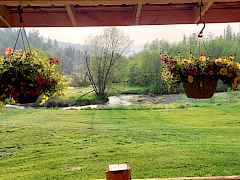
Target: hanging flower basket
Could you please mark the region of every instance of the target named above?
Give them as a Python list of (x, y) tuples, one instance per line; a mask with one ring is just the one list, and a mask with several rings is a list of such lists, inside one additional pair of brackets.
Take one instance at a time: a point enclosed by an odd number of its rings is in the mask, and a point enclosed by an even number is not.
[(64, 81), (63, 77), (59, 71), (59, 59), (55, 58), (50, 58), (46, 55), (41, 52), (32, 49), (31, 53), (26, 52), (19, 50), (14, 52), (11, 48), (6, 48), (6, 54), (4, 57), (0, 57), (0, 78), (1, 82), (0, 87), (0, 101), (7, 101), (10, 99), (14, 102), (23, 104), (28, 103), (35, 103), (39, 96), (45, 95), (49, 97), (50, 96), (61, 94), (64, 87)]
[(16, 98), (16, 102), (17, 102), (21, 104), (33, 103), (36, 102), (39, 96), (40, 95), (32, 96), (28, 95), (30, 96), (22, 96), (24, 95), (20, 96)]
[(215, 79), (207, 78), (205, 79), (199, 80), (195, 80), (195, 81), (191, 83), (187, 82), (183, 82), (183, 85), (186, 96), (190, 98), (204, 99), (211, 98), (214, 94), (216, 90), (217, 84), (217, 80)]
[(166, 70), (170, 72), (171, 76), (175, 78), (173, 82), (182, 82), (187, 97), (191, 98), (195, 98), (202, 99), (211, 98), (214, 94), (216, 90), (218, 79), (222, 80), (224, 84), (228, 84), (235, 91), (240, 83), (240, 64), (235, 62), (233, 57), (218, 58), (214, 60), (210, 60), (205, 56), (201, 56), (198, 58), (192, 57), (188, 59), (175, 59), (171, 58), (166, 55), (160, 55), (161, 64), (163, 64)]

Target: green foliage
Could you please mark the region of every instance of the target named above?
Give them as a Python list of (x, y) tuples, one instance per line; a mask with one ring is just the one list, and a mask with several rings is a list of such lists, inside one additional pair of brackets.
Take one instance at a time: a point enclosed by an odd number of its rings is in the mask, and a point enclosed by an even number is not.
[(17, 102), (24, 103), (31, 102), (35, 102), (40, 95), (51, 96), (56, 95), (60, 95), (64, 87), (64, 81), (63, 77), (58, 70), (58, 66), (59, 60), (55, 59), (50, 59), (43, 53), (36, 50), (26, 53), (20, 50), (13, 53), (11, 49), (7, 49), (5, 57), (0, 57), (0, 77), (1, 81), (0, 88), (0, 100), (4, 101), (8, 99), (12, 99)]
[(145, 45), (145, 49), (143, 50), (158, 50), (159, 53), (166, 53), (173, 57), (179, 56), (183, 58), (189, 58), (190, 54), (191, 54), (197, 57), (202, 53), (209, 57), (211, 58), (209, 59), (214, 59), (220, 57), (231, 56), (235, 56), (238, 61), (240, 61), (239, 56), (240, 58), (240, 50), (239, 46), (240, 42), (240, 32), (236, 33), (234, 33), (230, 25), (224, 30), (223, 28), (224, 34), (225, 35), (215, 36), (216, 35), (210, 33), (206, 35), (205, 35), (203, 39), (198, 39), (197, 35), (198, 34), (194, 33), (188, 37), (184, 36), (182, 40), (178, 42), (170, 43), (166, 41), (157, 39), (148, 44)]
[(4, 104), (1, 100), (0, 103), (0, 111), (4, 108)]
[(124, 83), (112, 83), (110, 87), (109, 85), (108, 95), (112, 96), (116, 96), (122, 94), (146, 94), (148, 91), (148, 89), (142, 86), (130, 85), (126, 82)]
[(88, 87), (74, 88), (73, 87), (65, 88), (62, 96), (56, 96), (50, 97), (44, 105), (46, 107), (59, 107), (78, 106), (90, 105), (99, 104), (104, 104), (107, 100), (106, 98), (98, 97), (95, 94), (93, 90), (89, 85)]
[(160, 64), (159, 56), (159, 52), (155, 49), (156, 50), (145, 50), (133, 57), (130, 62), (128, 71), (129, 81), (130, 85), (134, 85), (147, 86), (150, 94), (151, 93), (158, 94), (162, 94), (167, 93), (166, 85), (164, 81), (162, 80), (161, 75), (162, 68)]

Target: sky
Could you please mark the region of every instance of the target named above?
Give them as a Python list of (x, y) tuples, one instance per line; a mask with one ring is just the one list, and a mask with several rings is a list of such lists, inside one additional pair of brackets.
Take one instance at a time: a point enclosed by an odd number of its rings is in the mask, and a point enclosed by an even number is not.
[[(130, 39), (134, 41), (133, 48), (136, 49), (141, 49), (144, 45), (146, 43), (150, 42), (156, 38), (161, 39), (167, 40), (170, 42), (174, 42), (182, 40), (184, 34), (187, 36), (193, 33), (198, 33), (201, 29), (203, 25), (191, 24), (193, 25), (165, 25), (143, 26), (122, 26), (118, 28), (124, 31), (128, 36), (129, 34)], [(79, 44), (83, 44), (88, 37), (101, 33), (105, 27), (75, 27), (71, 28), (37, 28), (40, 32), (40, 34), (47, 38), (48, 37), (58, 40), (58, 41), (75, 43)], [(207, 24), (204, 33), (205, 37), (209, 33), (213, 33), (217, 35), (223, 34), (224, 30), (228, 24), (230, 24), (234, 32), (240, 32), (240, 23), (227, 23), (223, 24)]]

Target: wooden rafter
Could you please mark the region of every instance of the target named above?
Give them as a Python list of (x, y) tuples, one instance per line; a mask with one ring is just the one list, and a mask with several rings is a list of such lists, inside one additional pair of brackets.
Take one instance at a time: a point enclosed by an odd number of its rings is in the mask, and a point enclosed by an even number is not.
[[(195, 22), (197, 25), (200, 21), (202, 16), (203, 18), (207, 12), (213, 4), (214, 4), (215, 0), (209, 0), (204, 6), (202, 10), (201, 15), (199, 15), (201, 14), (197, 12), (197, 14), (198, 14), (196, 19)], [(200, 9), (196, 10), (199, 11), (199, 10)]]
[(9, 20), (9, 13), (6, 7), (4, 6), (0, 6), (0, 22), (2, 23), (7, 27), (11, 27)]
[(74, 27), (77, 27), (77, 21), (76, 20), (74, 7), (70, 5), (66, 5), (66, 10), (68, 15), (71, 22)]
[[(64, 27), (75, 26), (79, 27), (94, 26), (118, 26), (141, 25), (157, 25), (180, 24), (188, 24), (199, 23), (200, 19), (200, 13), (197, 5), (201, 0), (40, 0), (0, 0), (0, 5), (5, 9), (0, 11), (0, 27), (19, 27), (18, 19), (17, 6), (20, 5), (24, 8), (24, 25), (27, 27)], [(240, 9), (240, 0), (203, 0), (204, 7), (202, 9), (202, 15), (206, 23), (215, 23), (236, 22), (240, 22), (240, 17), (239, 13)], [(205, 18), (207, 13), (207, 18)]]

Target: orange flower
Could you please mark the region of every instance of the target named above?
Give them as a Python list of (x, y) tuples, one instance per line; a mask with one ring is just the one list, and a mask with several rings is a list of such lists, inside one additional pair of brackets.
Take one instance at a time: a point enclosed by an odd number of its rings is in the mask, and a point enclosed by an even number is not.
[(193, 76), (189, 75), (188, 77), (188, 81), (189, 83), (193, 83), (194, 79)]
[(10, 56), (13, 55), (13, 49), (11, 48), (6, 48), (5, 50), (5, 54), (6, 56)]

